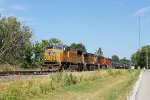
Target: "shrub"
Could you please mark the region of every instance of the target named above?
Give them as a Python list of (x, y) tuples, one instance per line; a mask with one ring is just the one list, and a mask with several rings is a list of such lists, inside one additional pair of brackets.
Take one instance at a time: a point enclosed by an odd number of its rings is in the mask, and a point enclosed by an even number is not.
[(49, 91), (51, 90), (51, 86), (50, 85), (45, 83), (46, 84), (41, 84), (39, 85), (41, 92), (41, 93), (45, 93), (45, 94)]
[(26, 62), (22, 62), (21, 65), (22, 68), (31, 68), (31, 65), (25, 61)]
[(75, 76), (71, 74), (67, 75), (67, 73), (64, 78), (64, 81), (66, 86), (74, 84), (77, 84), (77, 80), (78, 81), (76, 76)]

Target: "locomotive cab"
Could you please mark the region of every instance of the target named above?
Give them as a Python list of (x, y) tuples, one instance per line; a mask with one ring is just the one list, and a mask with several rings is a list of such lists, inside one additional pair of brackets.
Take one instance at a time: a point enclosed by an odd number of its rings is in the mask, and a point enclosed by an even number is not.
[(48, 65), (49, 69), (55, 68), (53, 69), (55, 69), (61, 66), (61, 55), (63, 51), (63, 45), (59, 44), (60, 45), (51, 45), (47, 46), (45, 51), (44, 58), (44, 65)]

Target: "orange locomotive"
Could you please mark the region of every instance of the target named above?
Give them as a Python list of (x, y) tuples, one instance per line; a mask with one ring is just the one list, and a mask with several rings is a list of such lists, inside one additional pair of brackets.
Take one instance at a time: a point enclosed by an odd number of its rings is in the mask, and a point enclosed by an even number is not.
[(68, 46), (60, 44), (56, 44), (58, 45), (51, 45), (47, 46), (46, 51), (45, 49), (44, 60), (44, 65), (49, 66), (45, 68), (48, 68), (49, 70), (53, 69), (58, 70), (63, 70), (61, 69), (68, 70), (80, 70), (78, 71), (87, 70), (93, 70), (99, 68), (101, 68), (101, 66), (107, 66), (106, 69), (109, 65), (111, 68), (111, 60), (103, 57), (104, 58), (98, 58), (96, 55), (89, 53), (84, 54), (83, 52), (76, 49), (71, 48)]

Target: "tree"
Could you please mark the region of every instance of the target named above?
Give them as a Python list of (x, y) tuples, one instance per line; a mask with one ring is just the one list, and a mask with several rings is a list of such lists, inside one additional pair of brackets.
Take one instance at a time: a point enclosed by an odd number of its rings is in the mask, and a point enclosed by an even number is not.
[(0, 64), (6, 64), (4, 63), (13, 64), (17, 64), (22, 60), (24, 55), (25, 49), (28, 46), (26, 45), (30, 45), (30, 39), (32, 35), (32, 33), (31, 29), (27, 26), (22, 25), (17, 19), (18, 18), (12, 17), (3, 17), (0, 21)]
[(33, 66), (33, 58), (32, 60), (33, 54), (34, 54), (32, 45), (27, 45), (24, 51), (23, 61), (22, 59), (21, 63), (21, 67), (26, 68), (32, 68)]
[(138, 64), (136, 56), (138, 55), (137, 51), (136, 53), (133, 53), (131, 57), (131, 61), (136, 67)]
[(73, 43), (69, 46), (72, 48), (73, 48), (77, 49), (77, 44), (75, 43)]
[(47, 40), (43, 40), (39, 43), (42, 48), (45, 49), (45, 48), (49, 43), (49, 41)]
[(122, 64), (130, 64), (130, 60), (129, 60), (124, 57), (122, 60), (121, 58), (119, 62)]
[[(139, 50), (136, 53), (132, 54), (132, 56), (131, 56), (131, 61), (132, 61), (132, 63), (137, 67), (140, 66), (142, 68), (148, 66), (146, 64), (147, 64), (147, 60), (148, 60), (148, 65), (150, 65), (150, 46), (147, 45), (147, 46), (143, 46), (141, 50)], [(149, 58), (147, 59), (147, 57)], [(149, 66), (148, 67), (149, 67)]]
[(76, 43), (72, 43), (70, 46), (70, 47), (84, 52), (85, 54), (87, 52), (86, 49), (85, 45), (81, 43), (77, 44)]
[(112, 61), (115, 62), (119, 62), (119, 57), (117, 55), (113, 55), (112, 57)]
[(102, 57), (103, 55), (102, 49), (100, 47), (95, 53), (98, 57)]
[[(42, 65), (43, 64), (44, 52), (45, 48), (44, 50), (45, 46), (44, 48), (42, 44), (43, 44), (43, 42), (39, 43), (40, 42), (35, 42), (35, 44), (33, 46), (34, 57), (33, 58), (33, 66), (37, 67), (38, 66)], [(42, 39), (42, 41), (43, 41), (43, 40)]]
[(60, 40), (57, 38), (52, 38), (47, 42), (50, 44), (61, 44), (62, 43), (61, 40)]

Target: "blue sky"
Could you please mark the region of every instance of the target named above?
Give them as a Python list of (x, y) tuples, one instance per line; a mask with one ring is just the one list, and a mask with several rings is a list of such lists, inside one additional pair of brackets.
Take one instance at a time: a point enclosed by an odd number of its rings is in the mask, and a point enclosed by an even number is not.
[(0, 0), (0, 13), (4, 16), (15, 16), (25, 25), (29, 25), (33, 30), (33, 34), (32, 41), (40, 41), (43, 39), (49, 39), (53, 37), (59, 38), (65, 44), (69, 45), (74, 42), (79, 43), (83, 43), (87, 47), (87, 51), (93, 53), (100, 47), (101, 47), (106, 57), (110, 57), (114, 54), (118, 55), (121, 58), (125, 57), (128, 58), (139, 48), (138, 39), (138, 16), (141, 16), (141, 46), (145, 45), (150, 44), (150, 4), (150, 0)]

